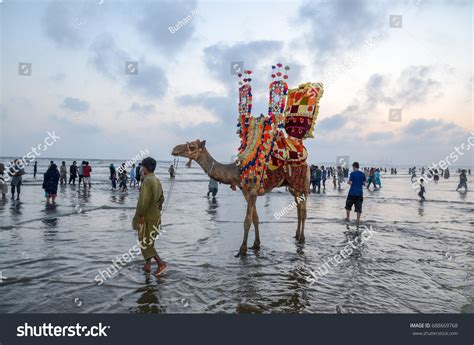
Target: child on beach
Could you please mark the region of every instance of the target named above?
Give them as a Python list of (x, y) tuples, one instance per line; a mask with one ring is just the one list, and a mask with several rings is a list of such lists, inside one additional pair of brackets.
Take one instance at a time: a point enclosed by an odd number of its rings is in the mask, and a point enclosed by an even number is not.
[(420, 180), (420, 184), (419, 182), (420, 190), (418, 194), (418, 195), (421, 199), (421, 201), (422, 201), (426, 200), (424, 196), (425, 191), (426, 192), (425, 188), (423, 184), (424, 181), (421, 177)]
[(155, 259), (158, 267), (154, 275), (158, 276), (166, 270), (167, 265), (159, 256), (154, 246), (155, 240), (158, 234), (159, 227), (161, 222), (161, 210), (164, 200), (163, 192), (161, 184), (159, 180), (154, 173), (156, 166), (156, 162), (152, 157), (147, 157), (142, 162), (144, 178), (143, 179), (135, 214), (133, 221), (133, 229), (138, 231), (138, 236), (143, 257), (146, 261), (143, 269), (147, 272), (151, 272), (151, 258)]
[(355, 207), (355, 211), (357, 215), (357, 219), (356, 223), (360, 225), (360, 219), (362, 211), (363, 195), (363, 187), (366, 181), (366, 177), (364, 173), (359, 170), (359, 163), (355, 161), (352, 165), (354, 171), (350, 173), (348, 184), (350, 185), (350, 189), (346, 201), (346, 207), (345, 205), (346, 213), (346, 221), (349, 222), (350, 218), (350, 212), (354, 204)]

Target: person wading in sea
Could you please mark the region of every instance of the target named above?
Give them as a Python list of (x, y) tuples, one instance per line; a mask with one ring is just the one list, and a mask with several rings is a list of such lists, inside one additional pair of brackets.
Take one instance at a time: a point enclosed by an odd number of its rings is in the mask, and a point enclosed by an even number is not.
[(45, 191), (46, 204), (49, 204), (51, 199), (54, 205), (57, 194), (58, 184), (60, 177), (60, 173), (57, 168), (57, 167), (53, 162), (49, 167), (46, 173), (44, 173), (43, 185), (42, 186)]
[(152, 157), (147, 157), (142, 161), (143, 171), (143, 177), (135, 214), (133, 218), (133, 229), (138, 231), (138, 236), (142, 254), (146, 262), (143, 269), (147, 272), (151, 272), (151, 259), (154, 258), (158, 266), (155, 275), (157, 276), (163, 273), (166, 269), (167, 265), (158, 255), (154, 246), (155, 239), (159, 232), (159, 228), (161, 221), (161, 209), (164, 202), (163, 190), (160, 182), (154, 173), (156, 166), (156, 162)]
[(360, 224), (360, 219), (362, 211), (363, 197), (363, 187), (366, 181), (366, 177), (364, 173), (359, 170), (359, 163), (355, 161), (352, 165), (354, 171), (350, 173), (348, 184), (351, 186), (348, 194), (345, 207), (346, 211), (346, 217), (345, 219), (348, 223), (350, 219), (350, 212), (354, 204), (357, 216), (356, 224)]
[(76, 164), (76, 161), (73, 161), (72, 165), (70, 167), (70, 173), (69, 184), (71, 184), (71, 181), (73, 185), (75, 185), (75, 180), (77, 177), (77, 170), (78, 168)]

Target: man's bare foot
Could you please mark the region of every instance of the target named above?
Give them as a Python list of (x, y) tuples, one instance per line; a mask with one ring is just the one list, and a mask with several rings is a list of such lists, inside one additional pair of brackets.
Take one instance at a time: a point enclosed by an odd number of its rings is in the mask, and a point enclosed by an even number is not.
[(149, 273), (151, 270), (151, 264), (145, 264), (143, 268), (145, 272)]
[(166, 271), (166, 270), (168, 266), (166, 263), (162, 262), (162, 263), (158, 265), (158, 268), (155, 273), (155, 276), (159, 276)]
[(350, 223), (350, 219), (346, 217), (343, 219), (343, 221), (348, 223), (349, 221)]

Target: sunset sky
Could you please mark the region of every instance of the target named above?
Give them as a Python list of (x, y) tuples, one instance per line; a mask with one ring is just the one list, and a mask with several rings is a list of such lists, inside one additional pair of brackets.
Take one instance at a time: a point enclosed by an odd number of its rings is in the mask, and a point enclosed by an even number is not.
[[(194, 139), (207, 140), (207, 148), (216, 159), (228, 162), (239, 146), (236, 130), (237, 116), (237, 77), (231, 74), (231, 63), (242, 61), (245, 68), (253, 69), (254, 115), (266, 112), (271, 65), (279, 62), (290, 65), (289, 84), (294, 87), (303, 82), (325, 82), (325, 89), (315, 130), (315, 138), (305, 142), (310, 154), (310, 163), (332, 162), (340, 155), (349, 155), (352, 160), (390, 164), (427, 164), (444, 158), (468, 139), (474, 131), (472, 111), (472, 1), (432, 1), (416, 0), (379, 2), (356, 0), (334, 1), (186, 1), (179, 2), (91, 0), (87, 1), (38, 1), (4, 0), (0, 3), (2, 51), (1, 58), (0, 156), (22, 156), (43, 141), (49, 130), (62, 138), (47, 151), (48, 157), (129, 159), (147, 147), (157, 160), (171, 160), (170, 152), (175, 145)], [(138, 62), (138, 74), (125, 74), (125, 61)], [(472, 166), (474, 147), (457, 163)], [(390, 109), (401, 109), (401, 122), (389, 121)], [(31, 63), (31, 75), (21, 75), (18, 63)], [(187, 17), (184, 25), (177, 25)]]

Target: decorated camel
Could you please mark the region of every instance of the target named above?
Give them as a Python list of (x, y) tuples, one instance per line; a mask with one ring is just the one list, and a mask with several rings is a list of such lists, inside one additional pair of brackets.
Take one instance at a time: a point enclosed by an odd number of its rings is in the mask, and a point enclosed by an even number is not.
[(247, 70), (240, 74), (238, 132), (240, 139), (239, 153), (235, 162), (230, 164), (222, 164), (216, 161), (205, 148), (206, 141), (198, 140), (175, 146), (171, 155), (184, 157), (196, 161), (209, 176), (222, 183), (230, 185), (234, 191), (237, 188), (241, 189), (247, 204), (243, 241), (237, 256), (246, 254), (249, 229), (253, 222), (255, 230), (255, 240), (251, 249), (257, 250), (260, 248), (259, 221), (256, 205), (256, 199), (274, 188), (286, 186), (295, 199), (297, 207), (298, 224), (295, 238), (302, 244), (305, 239), (304, 228), (306, 217), (306, 202), (309, 191), (310, 170), (306, 162), (307, 151), (303, 143), (304, 139), (311, 138), (319, 108), (318, 104), (323, 92), (322, 84), (307, 83), (289, 91), (286, 81), (289, 67), (285, 66), (285, 73), (281, 72), (282, 64), (273, 65), (272, 81), (269, 86), (269, 107), (267, 116), (253, 117), (251, 113), (252, 107), (251, 71)]

